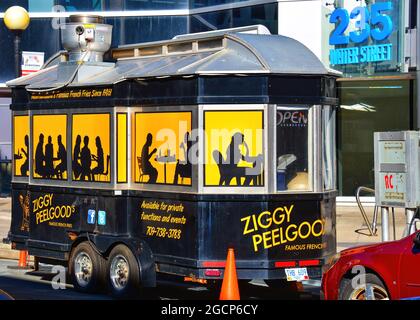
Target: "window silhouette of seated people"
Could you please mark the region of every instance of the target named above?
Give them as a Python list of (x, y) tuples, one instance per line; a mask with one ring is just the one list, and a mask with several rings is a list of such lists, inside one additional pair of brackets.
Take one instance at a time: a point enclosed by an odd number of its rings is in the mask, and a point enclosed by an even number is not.
[(91, 152), (89, 148), (89, 137), (85, 136), (83, 140), (84, 145), (81, 151), (80, 155), (81, 167), (81, 171), (80, 180), (83, 181), (87, 178), (88, 181), (92, 181), (91, 172), (91, 167), (92, 161)]
[(177, 162), (175, 171), (174, 180), (173, 184), (177, 185), (178, 183), (178, 179), (181, 178), (181, 179), (186, 178), (191, 178), (192, 176), (192, 166), (189, 157), (189, 149), (190, 151), (192, 145), (192, 141), (190, 141), (190, 136), (188, 132), (187, 132), (184, 137), (184, 141), (181, 143), (180, 148), (183, 149), (184, 153), (184, 160), (182, 160), (178, 159)]
[(44, 178), (50, 179), (53, 177), (54, 173), (54, 150), (52, 142), (52, 137), (48, 135), (48, 142), (45, 147), (45, 174)]
[(98, 135), (95, 140), (97, 150), (97, 154), (96, 155), (92, 155), (92, 160), (96, 162), (97, 164), (97, 166), (96, 167), (92, 169), (91, 174), (92, 172), (92, 180), (95, 181), (95, 177), (94, 176), (98, 174), (104, 174), (104, 154), (102, 146), (100, 137)]
[(36, 148), (35, 155), (35, 173), (41, 177), (43, 178), (46, 176), (46, 172), (44, 163), (45, 159), (44, 150), (44, 135), (41, 133), (39, 136), (39, 140)]
[[(249, 147), (245, 141), (245, 137), (242, 133), (238, 132), (232, 136), (231, 141), (226, 150), (226, 158), (225, 160), (218, 150), (213, 151), (213, 156), (219, 167), (221, 177), (220, 178), (219, 185), (230, 185), (232, 180), (235, 178), (237, 186), (243, 185), (248, 186), (252, 183), (255, 185), (263, 183), (258, 182), (258, 178), (262, 173), (263, 155), (253, 156), (249, 156)], [(244, 182), (242, 185), (242, 178), (244, 178)]]
[(148, 175), (149, 179), (147, 183), (156, 183), (158, 175), (158, 172), (156, 168), (151, 164), (150, 160), (153, 155), (158, 151), (155, 147), (150, 153), (149, 150), (152, 144), (153, 138), (152, 134), (148, 133), (147, 135), (146, 142), (142, 148), (141, 157), (141, 164), (142, 170), (144, 175)]
[(22, 149), (18, 150), (18, 154), (15, 154), (14, 156), (15, 160), (18, 160), (23, 159), (23, 158), (20, 152), (22, 152), (25, 159), (24, 163), (20, 166), (20, 172), (22, 177), (28, 177), (29, 165), (29, 136), (27, 135), (25, 135), (24, 140), (25, 148), (20, 148)]
[(78, 180), (81, 174), (82, 168), (80, 163), (81, 143), (82, 139), (80, 135), (77, 135), (74, 148), (73, 151), (72, 170), (74, 177), (75, 180)]
[(62, 136), (58, 135), (57, 139), (58, 149), (57, 153), (57, 157), (55, 160), (59, 161), (59, 162), (55, 168), (54, 175), (59, 179), (63, 179), (63, 173), (67, 171), (67, 152), (65, 147), (62, 142)]

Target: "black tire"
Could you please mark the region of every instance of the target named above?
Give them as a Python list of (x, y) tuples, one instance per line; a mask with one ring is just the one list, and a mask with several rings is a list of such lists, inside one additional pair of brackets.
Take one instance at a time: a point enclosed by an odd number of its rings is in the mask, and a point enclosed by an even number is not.
[[(75, 289), (78, 291), (86, 293), (92, 293), (100, 291), (104, 285), (106, 274), (106, 263), (104, 258), (100, 254), (96, 252), (88, 242), (82, 242), (73, 249), (71, 253), (68, 266), (70, 277)], [(86, 273), (83, 275), (80, 274), (83, 268), (80, 263), (84, 256), (91, 262), (91, 270), (86, 270)], [(88, 280), (87, 274), (91, 274)], [(84, 277), (85, 281), (82, 281)]]
[[(365, 286), (358, 286), (355, 288), (353, 288), (352, 279), (344, 278), (341, 282), (340, 286), (339, 295), (339, 300), (365, 300), (366, 298)], [(371, 285), (373, 289), (374, 295), (375, 300), (389, 299), (389, 294), (387, 289), (383, 282), (376, 275), (372, 273), (366, 273), (366, 285)]]
[(140, 269), (137, 260), (130, 249), (124, 245), (117, 245), (111, 252), (108, 259), (107, 271), (108, 287), (112, 296), (119, 299), (132, 298), (140, 295)]

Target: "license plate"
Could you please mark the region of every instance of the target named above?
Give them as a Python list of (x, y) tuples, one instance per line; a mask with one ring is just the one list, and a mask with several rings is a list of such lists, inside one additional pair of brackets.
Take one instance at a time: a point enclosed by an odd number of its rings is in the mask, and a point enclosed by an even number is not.
[(287, 281), (298, 281), (309, 280), (308, 271), (307, 273), (307, 268), (294, 268), (290, 269), (285, 269), (286, 277), (287, 277)]

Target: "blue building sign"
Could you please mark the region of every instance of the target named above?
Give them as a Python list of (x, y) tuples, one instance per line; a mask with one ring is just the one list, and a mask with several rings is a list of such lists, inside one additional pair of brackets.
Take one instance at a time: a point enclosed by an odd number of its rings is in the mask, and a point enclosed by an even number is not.
[(396, 1), (388, 1), (369, 3), (372, 1), (359, 1), (360, 4), (366, 3), (366, 6), (361, 5), (353, 8), (336, 8), (329, 17), (329, 23), (334, 24), (334, 29), (329, 38), (329, 44), (335, 47), (330, 50), (330, 63), (333, 67), (346, 73), (359, 72), (364, 72), (358, 65), (373, 63), (374, 72), (381, 72), (398, 71), (399, 54), (398, 50), (400, 34), (399, 18), (400, 4)]

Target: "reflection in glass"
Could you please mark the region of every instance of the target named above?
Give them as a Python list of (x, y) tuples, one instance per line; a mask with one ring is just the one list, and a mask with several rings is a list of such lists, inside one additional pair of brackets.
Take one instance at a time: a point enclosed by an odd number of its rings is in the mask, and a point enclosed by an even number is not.
[(276, 136), (277, 140), (277, 191), (287, 191), (310, 190), (310, 183), (308, 155), (309, 121), (309, 109), (305, 107), (282, 107), (277, 109), (277, 132)]
[(278, 24), (277, 3), (272, 4), (267, 4), (217, 11), (199, 14), (195, 14), (190, 17), (190, 33), (209, 31), (243, 26), (260, 24), (266, 26), (272, 34), (276, 34), (278, 31)]
[(356, 189), (360, 186), (374, 188), (374, 161), (373, 138), (373, 132), (410, 130), (410, 86), (409, 81), (386, 81), (357, 81), (339, 82), (339, 89), (340, 101), (343, 106), (338, 113), (338, 148), (339, 190), (342, 196), (355, 196)]

